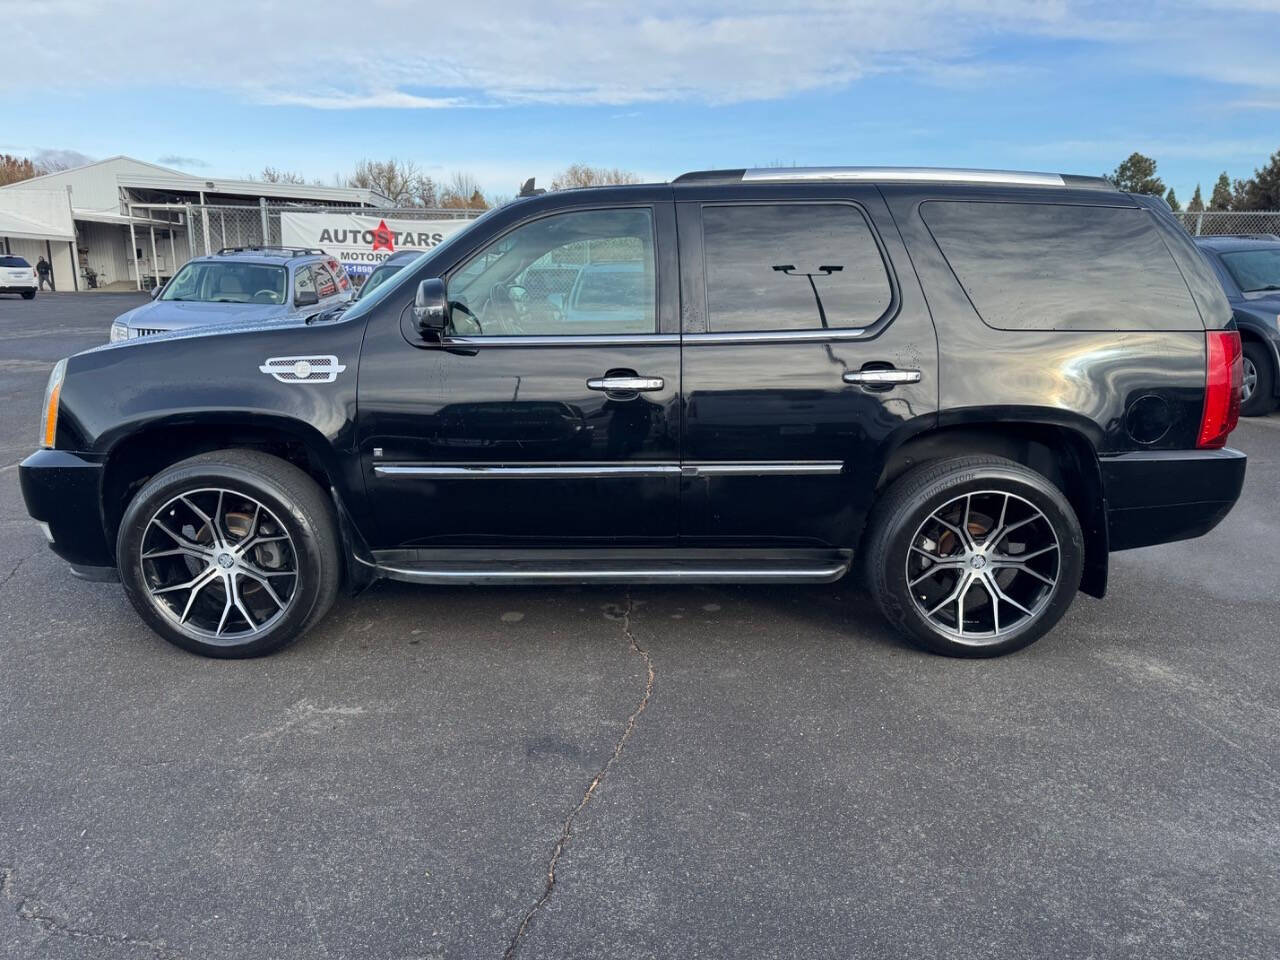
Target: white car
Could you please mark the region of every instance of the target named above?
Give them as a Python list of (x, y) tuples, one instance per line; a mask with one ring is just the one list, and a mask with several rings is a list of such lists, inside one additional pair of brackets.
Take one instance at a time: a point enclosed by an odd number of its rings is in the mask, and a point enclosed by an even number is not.
[(21, 256), (0, 254), (0, 293), (21, 293), (24, 299), (33, 299), (37, 291), (37, 280), (34, 268)]

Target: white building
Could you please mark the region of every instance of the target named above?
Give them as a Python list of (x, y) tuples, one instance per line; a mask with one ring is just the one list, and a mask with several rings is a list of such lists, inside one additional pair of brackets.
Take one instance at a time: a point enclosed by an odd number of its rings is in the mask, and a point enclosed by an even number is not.
[(388, 206), (390, 201), (375, 190), (199, 177), (120, 155), (97, 162), (0, 187), (0, 251), (23, 256), (33, 264), (42, 256), (51, 263), (55, 285), (63, 290), (84, 288), (86, 269), (96, 274), (98, 286), (124, 282), (141, 288), (166, 279), (190, 257), (232, 246), (278, 242), (278, 215), (281, 205), (296, 205), (359, 208)]

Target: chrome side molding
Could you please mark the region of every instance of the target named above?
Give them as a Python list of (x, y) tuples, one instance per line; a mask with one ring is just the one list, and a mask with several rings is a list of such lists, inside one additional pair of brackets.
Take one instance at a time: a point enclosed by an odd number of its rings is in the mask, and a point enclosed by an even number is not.
[(673, 463), (653, 463), (649, 464), (507, 465), (453, 464), (374, 465), (374, 473), (378, 476), (396, 478), (435, 479), (583, 479), (621, 477), (642, 478), (680, 474), (680, 465)]
[(843, 461), (805, 461), (801, 462), (709, 462), (687, 463), (681, 467), (685, 476), (701, 477), (720, 476), (805, 475), (818, 475), (839, 474), (843, 469)]
[(795, 476), (840, 474), (843, 469), (844, 461), (748, 462), (715, 462), (618, 464), (594, 463), (570, 464), (376, 464), (373, 469), (375, 476), (396, 479), (573, 479), (646, 478), (680, 475), (685, 477), (750, 476), (784, 475)]

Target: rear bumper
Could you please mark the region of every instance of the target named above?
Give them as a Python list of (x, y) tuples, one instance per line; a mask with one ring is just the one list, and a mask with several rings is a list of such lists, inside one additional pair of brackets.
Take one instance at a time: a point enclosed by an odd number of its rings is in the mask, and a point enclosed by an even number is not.
[(111, 568), (114, 564), (114, 553), (107, 541), (101, 510), (102, 464), (73, 453), (55, 450), (41, 450), (27, 457), (19, 466), (20, 485), (28, 513), (42, 524), (51, 549), (75, 568), (81, 568), (81, 576), (89, 576), (90, 568)]
[(0, 284), (0, 293), (24, 293), (35, 292), (38, 287), (34, 284), (30, 284), (22, 283), (14, 285), (4, 285)]
[(1212, 530), (1229, 512), (1238, 498), (1244, 481), (1247, 459), (1244, 453), (1230, 448), (1220, 450), (1190, 451), (1148, 451), (1100, 458), (1106, 501), (1109, 546), (1112, 551), (1128, 549), (1198, 537)]

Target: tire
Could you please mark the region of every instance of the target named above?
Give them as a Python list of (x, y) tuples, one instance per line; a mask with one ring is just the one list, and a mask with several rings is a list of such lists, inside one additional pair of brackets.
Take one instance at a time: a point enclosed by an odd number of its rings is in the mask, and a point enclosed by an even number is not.
[(23, 292), (22, 297), (27, 300), (33, 300), (37, 294), (34, 290), (29, 292)]
[(190, 652), (217, 658), (247, 658), (273, 653), (300, 636), (323, 617), (337, 596), (341, 572), (338, 531), (333, 504), (313, 479), (297, 467), (278, 458), (251, 450), (227, 450), (199, 455), (170, 466), (146, 483), (125, 510), (117, 539), (117, 566), (126, 594), (142, 619), (166, 640)]
[[(869, 519), (862, 559), (868, 585), (887, 621), (919, 646), (939, 654), (961, 657), (990, 657), (1024, 648), (1048, 632), (1062, 617), (1079, 588), (1084, 556), (1083, 538), (1076, 514), (1059, 489), (1046, 477), (1013, 461), (993, 456), (969, 456), (927, 462), (902, 475), (882, 494)], [(960, 594), (962, 607), (952, 600), (966, 576), (974, 579)], [(1001, 518), (1007, 533), (997, 536)], [(962, 523), (967, 506), (969, 523)], [(967, 529), (969, 544), (960, 534)]]
[(1248, 381), (1251, 367), (1253, 371), (1253, 387), (1248, 399), (1242, 402), (1240, 412), (1242, 416), (1254, 417), (1269, 414), (1276, 406), (1275, 389), (1277, 373), (1273, 361), (1265, 344), (1254, 341), (1246, 341), (1243, 345), (1246, 381)]

